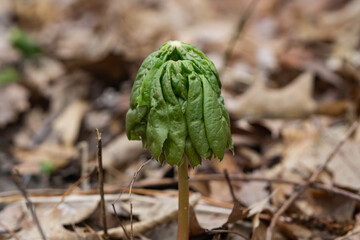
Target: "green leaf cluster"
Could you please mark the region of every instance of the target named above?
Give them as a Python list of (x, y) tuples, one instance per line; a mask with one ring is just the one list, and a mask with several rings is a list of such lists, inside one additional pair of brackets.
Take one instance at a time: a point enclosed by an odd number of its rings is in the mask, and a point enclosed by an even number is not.
[(168, 41), (159, 50), (149, 55), (142, 64), (135, 79), (130, 98), (130, 108), (126, 116), (126, 130), (129, 140), (142, 140), (144, 148), (149, 148), (151, 153), (156, 160), (179, 166), (183, 163), (185, 153), (193, 167), (201, 163), (201, 158), (210, 159), (213, 155), (221, 160), (227, 147), (233, 149), (233, 143), (231, 137), (229, 116), (224, 104), (223, 99), (220, 95), (221, 85), (217, 71), (214, 65), (201, 50), (190, 44), (177, 41)]

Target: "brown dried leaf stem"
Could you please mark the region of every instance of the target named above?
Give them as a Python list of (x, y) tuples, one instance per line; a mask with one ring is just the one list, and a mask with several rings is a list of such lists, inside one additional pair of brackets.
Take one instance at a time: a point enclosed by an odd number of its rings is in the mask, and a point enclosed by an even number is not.
[(104, 237), (105, 239), (109, 239), (108, 235), (106, 217), (105, 207), (104, 190), (104, 178), (103, 174), (102, 157), (102, 143), (101, 132), (97, 129), (96, 128), (97, 140), (97, 145), (98, 149), (97, 154), (98, 172), (99, 188), (100, 195), (101, 199), (100, 201), (101, 211), (101, 215), (102, 223), (104, 231)]

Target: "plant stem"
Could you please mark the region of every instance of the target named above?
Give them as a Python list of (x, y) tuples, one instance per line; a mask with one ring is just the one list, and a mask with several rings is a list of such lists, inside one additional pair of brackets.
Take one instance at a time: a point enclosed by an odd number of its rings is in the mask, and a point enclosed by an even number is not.
[(179, 205), (178, 212), (178, 227), (177, 240), (188, 240), (189, 238), (189, 194), (188, 173), (188, 160), (186, 156), (184, 162), (178, 169), (178, 189), (179, 193), (178, 198), (178, 207)]

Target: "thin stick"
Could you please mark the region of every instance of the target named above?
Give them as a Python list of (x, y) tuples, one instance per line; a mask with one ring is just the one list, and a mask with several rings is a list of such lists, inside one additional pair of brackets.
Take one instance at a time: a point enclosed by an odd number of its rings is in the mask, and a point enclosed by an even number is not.
[(97, 139), (97, 145), (98, 149), (97, 154), (98, 172), (99, 188), (100, 195), (101, 199), (100, 203), (101, 207), (102, 222), (104, 230), (104, 237), (105, 239), (109, 239), (108, 235), (106, 217), (105, 205), (104, 192), (104, 179), (103, 175), (102, 156), (102, 146), (101, 131), (100, 133), (98, 129), (96, 129)]
[(128, 234), (126, 229), (122, 223), (119, 217), (118, 216), (115, 206), (115, 201), (113, 204), (112, 202), (112, 207), (114, 212), (117, 217), (119, 224), (123, 230), (126, 238), (128, 240), (130, 240), (130, 238)]
[(81, 183), (95, 172), (96, 168), (95, 167), (92, 171), (83, 176), (79, 179), (67, 189), (65, 193), (62, 196), (62, 197), (58, 203), (54, 206), (53, 211), (64, 201), (66, 196), (70, 195), (80, 183)]
[(224, 169), (224, 175), (227, 183), (230, 190), (231, 195), (233, 199), (234, 204), (237, 200), (238, 201), (236, 196), (235, 195), (233, 187), (231, 183), (231, 182), (227, 169)]
[(291, 205), (307, 188), (309, 186), (314, 182), (334, 157), (339, 151), (349, 137), (353, 134), (356, 129), (359, 123), (355, 122), (354, 122), (349, 129), (346, 134), (344, 138), (337, 144), (333, 150), (328, 156), (324, 163), (318, 168), (316, 172), (314, 172), (307, 182), (303, 185), (298, 185), (298, 187), (295, 187), (295, 191), (292, 194), (283, 204), (274, 215), (267, 230), (266, 236), (266, 240), (271, 240), (274, 229), (280, 217)]
[(132, 189), (135, 181), (138, 175), (145, 165), (146, 166), (152, 159), (152, 158), (148, 160), (141, 165), (134, 174), (129, 187), (129, 193), (130, 211), (130, 224), (131, 228), (130, 235), (130, 239), (133, 240), (133, 216), (132, 212), (133, 208), (132, 199)]
[(250, 17), (253, 12), (254, 9), (259, 0), (251, 0), (250, 4), (249, 5), (242, 14), (238, 22), (236, 29), (233, 34), (228, 44), (224, 54), (223, 61), (223, 65), (221, 69), (219, 70), (221, 75), (224, 71), (232, 55), (235, 44), (239, 37), (246, 23)]
[(19, 172), (15, 167), (13, 170), (13, 180), (17, 187), (20, 191), (25, 199), (27, 208), (29, 209), (37, 227), (40, 234), (43, 240), (45, 240), (47, 239), (45, 235), (41, 226), (33, 205), (31, 201), (28, 196), (27, 192), (24, 186), (20, 180), (20, 176)]
[[(129, 185), (129, 193), (130, 211), (130, 237), (126, 229), (121, 222), (120, 219), (118, 219), (121, 227), (122, 228), (127, 239), (133, 240), (133, 218), (132, 209), (133, 211), (132, 196), (133, 186), (137, 177), (140, 172), (147, 164), (151, 162), (152, 158), (141, 164), (141, 165), (134, 174), (131, 181)], [(120, 193), (115, 201), (112, 202), (113, 211), (117, 217), (117, 213), (115, 208), (115, 204), (120, 198), (122, 193)]]
[(189, 198), (188, 165), (188, 160), (186, 156), (184, 159), (184, 163), (180, 166), (178, 168), (178, 193), (179, 191), (178, 200), (178, 225), (177, 240), (188, 240), (189, 238)]

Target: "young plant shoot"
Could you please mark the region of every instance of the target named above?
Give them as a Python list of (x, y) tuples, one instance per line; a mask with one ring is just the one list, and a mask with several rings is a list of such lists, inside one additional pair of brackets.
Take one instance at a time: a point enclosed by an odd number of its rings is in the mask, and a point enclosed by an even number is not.
[(173, 166), (177, 165), (179, 169), (179, 202), (178, 225), (178, 240), (188, 240), (189, 236), (188, 175), (188, 159), (192, 167), (199, 165), (202, 159), (210, 159), (214, 156), (222, 161), (226, 148), (234, 149), (231, 136), (229, 116), (224, 104), (223, 99), (220, 95), (221, 85), (217, 71), (214, 65), (201, 50), (190, 44), (177, 41), (168, 41), (159, 50), (154, 52), (147, 57), (142, 64), (135, 79), (130, 98), (130, 107), (126, 116), (126, 130), (129, 140), (142, 140), (144, 148), (148, 148), (155, 159), (161, 163), (165, 162)]

